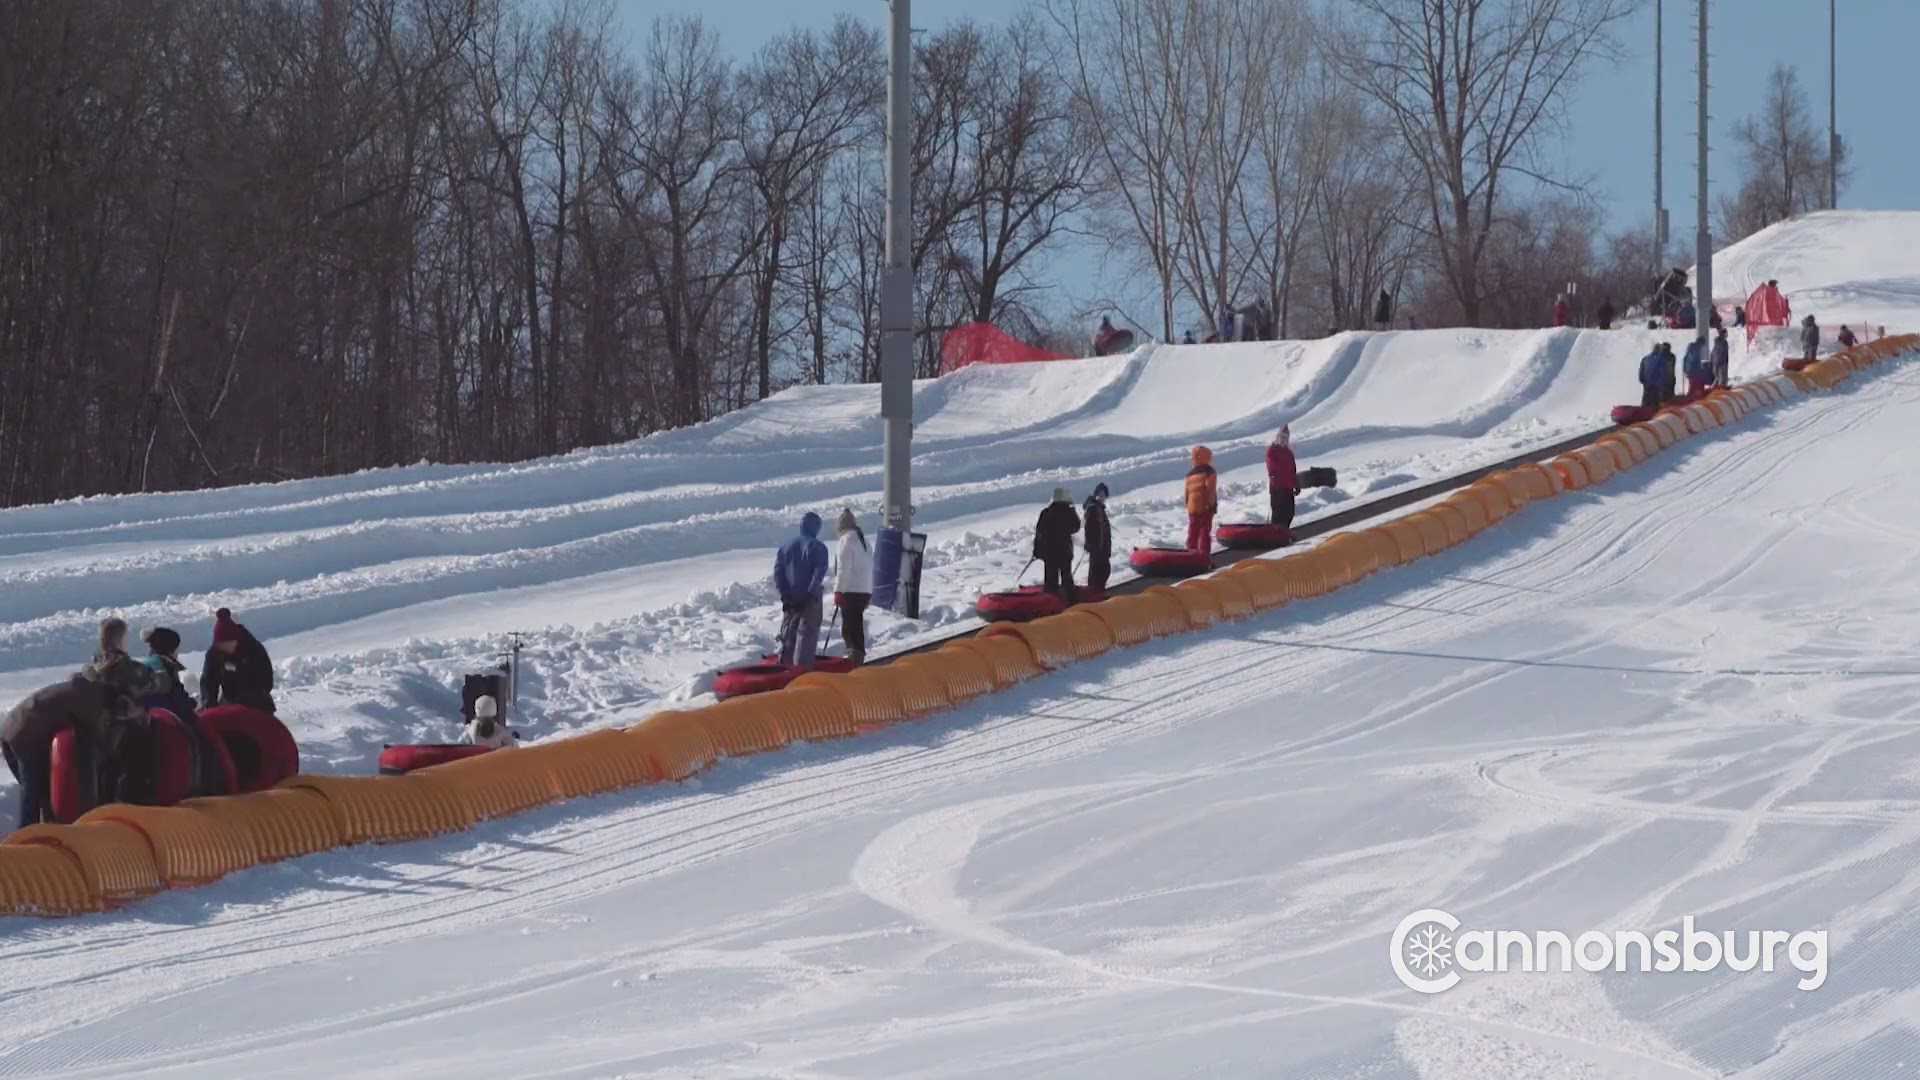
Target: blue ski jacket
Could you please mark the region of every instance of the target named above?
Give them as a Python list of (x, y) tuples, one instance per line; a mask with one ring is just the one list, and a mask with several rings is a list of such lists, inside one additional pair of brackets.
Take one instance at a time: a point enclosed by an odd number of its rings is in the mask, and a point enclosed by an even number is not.
[(800, 599), (822, 593), (829, 568), (829, 554), (826, 545), (818, 539), (823, 520), (815, 513), (809, 511), (800, 522), (800, 534), (781, 546), (776, 556), (774, 571), (775, 586), (783, 600)]

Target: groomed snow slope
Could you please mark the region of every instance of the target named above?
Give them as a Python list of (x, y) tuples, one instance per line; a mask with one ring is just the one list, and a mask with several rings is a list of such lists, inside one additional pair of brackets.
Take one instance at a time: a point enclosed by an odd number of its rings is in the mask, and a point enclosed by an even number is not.
[[(1553, 499), (1445, 554), (1264, 616), (1111, 654), (886, 734), (723, 763), (698, 781), (572, 803), (432, 842), (353, 850), (248, 871), (99, 918), (0, 926), (0, 1074), (69, 1077), (948, 1077), (1652, 1078), (1718, 1076), (1862, 1080), (1909, 1075), (1920, 1059), (1913, 980), (1920, 905), (1920, 669), (1920, 476), (1909, 466), (1920, 366), (1908, 363), (1701, 436), (1596, 490)], [(1690, 913), (1709, 928), (1829, 929), (1833, 948), (1825, 987), (1796, 991), (1797, 974), (1479, 976), (1438, 998), (1401, 990), (1387, 966), (1387, 935), (1405, 914), (1432, 905), (1484, 928), (1659, 929)]]
[(1914, 317), (1920, 306), (1920, 269), (1916, 269), (1915, 253), (1920, 250), (1920, 211), (1819, 211), (1778, 223), (1716, 254), (1714, 294), (1721, 298), (1743, 298), (1768, 279), (1777, 279), (1796, 317), (1812, 313), (1822, 325), (1886, 326), (1889, 333), (1910, 332), (1920, 325)]
[[(104, 498), (0, 512), (0, 698), (10, 700), (57, 678), (90, 655), (94, 623), (107, 612), (183, 630), (190, 650), (205, 643), (211, 610), (228, 605), (268, 642), (281, 666), (281, 701), (312, 770), (367, 771), (382, 742), (438, 741), (451, 735), (460, 674), (489, 664), (506, 631), (533, 631), (524, 701), (533, 737), (629, 718), (700, 673), (771, 650), (778, 613), (767, 580), (773, 550), (808, 508), (828, 516), (851, 504), (873, 528), (880, 484), (877, 390), (870, 386), (800, 387), (710, 423), (613, 447), (511, 466), (424, 466), (202, 493)], [(915, 387), (917, 524), (931, 536), (926, 621), (935, 626), (968, 616), (980, 590), (1010, 585), (1025, 565), (1034, 515), (1059, 483), (1083, 498), (1098, 481), (1111, 485), (1117, 548), (1184, 535), (1180, 488), (1192, 444), (1210, 443), (1222, 472), (1223, 520), (1266, 517), (1263, 449), (1280, 423), (1291, 423), (1305, 461), (1339, 467), (1343, 486), (1307, 498), (1302, 513), (1509, 454), (1603, 422), (1608, 408), (1632, 395), (1632, 372), (1651, 335), (1542, 330), (1348, 334), (1320, 341), (1145, 349), (1127, 357), (969, 370)], [(882, 645), (919, 629), (883, 616), (877, 635)]]

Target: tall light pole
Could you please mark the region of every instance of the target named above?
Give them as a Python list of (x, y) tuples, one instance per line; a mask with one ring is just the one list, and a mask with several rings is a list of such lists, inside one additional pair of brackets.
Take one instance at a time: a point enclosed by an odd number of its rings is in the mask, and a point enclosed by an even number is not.
[(912, 430), (912, 345), (913, 283), (910, 251), (912, 222), (910, 160), (912, 137), (911, 63), (912, 59), (910, 0), (891, 0), (886, 165), (887, 204), (883, 278), (880, 301), (881, 414), (883, 419), (883, 524), (905, 532), (911, 528), (910, 462)]
[(1696, 0), (1698, 20), (1697, 155), (1696, 312), (1696, 337), (1704, 351), (1708, 348), (1713, 307), (1713, 254), (1709, 218), (1709, 163), (1708, 0)]
[(1837, 210), (1837, 161), (1839, 144), (1837, 134), (1837, 27), (1836, 0), (1829, 0), (1829, 54), (1830, 76), (1829, 99), (1829, 207)]
[(1654, 142), (1654, 182), (1653, 267), (1656, 274), (1663, 272), (1666, 250), (1666, 215), (1663, 196), (1663, 154), (1664, 150), (1663, 127), (1663, 30), (1664, 0), (1655, 0), (1655, 75), (1653, 128)]

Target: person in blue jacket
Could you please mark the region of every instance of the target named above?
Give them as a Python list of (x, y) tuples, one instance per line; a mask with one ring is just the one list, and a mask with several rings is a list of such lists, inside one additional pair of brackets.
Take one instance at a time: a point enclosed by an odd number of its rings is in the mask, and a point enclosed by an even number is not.
[(1643, 357), (1638, 370), (1638, 379), (1643, 389), (1642, 407), (1647, 408), (1656, 408), (1663, 402), (1664, 356), (1660, 349), (1657, 347)]
[(816, 513), (807, 512), (800, 523), (800, 535), (787, 542), (777, 552), (773, 576), (783, 610), (779, 659), (782, 664), (813, 667), (822, 616), (822, 597), (830, 562), (826, 545), (818, 539), (823, 520)]
[(1709, 379), (1701, 340), (1697, 337), (1688, 344), (1683, 361), (1683, 371), (1688, 381), (1688, 397), (1698, 396), (1706, 390)]

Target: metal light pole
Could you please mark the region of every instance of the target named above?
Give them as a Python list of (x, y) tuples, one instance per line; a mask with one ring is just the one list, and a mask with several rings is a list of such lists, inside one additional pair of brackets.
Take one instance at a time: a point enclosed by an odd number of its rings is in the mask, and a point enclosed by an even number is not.
[(1713, 306), (1713, 253), (1709, 219), (1709, 163), (1708, 0), (1696, 0), (1698, 12), (1697, 162), (1696, 305), (1696, 336), (1703, 350), (1708, 349)]
[(1663, 42), (1664, 0), (1655, 0), (1655, 80), (1653, 130), (1654, 138), (1654, 237), (1653, 268), (1657, 274), (1663, 272), (1667, 242), (1666, 229), (1667, 224), (1663, 195), (1663, 70)]
[(1837, 210), (1837, 153), (1839, 145), (1837, 134), (1837, 29), (1836, 0), (1829, 0), (1829, 53), (1830, 75), (1829, 100), (1829, 207)]
[(887, 206), (883, 278), (880, 301), (881, 414), (884, 422), (883, 524), (906, 532), (911, 526), (910, 464), (912, 429), (912, 334), (913, 282), (910, 261), (912, 104), (910, 82), (912, 58), (910, 0), (891, 0), (886, 165)]

